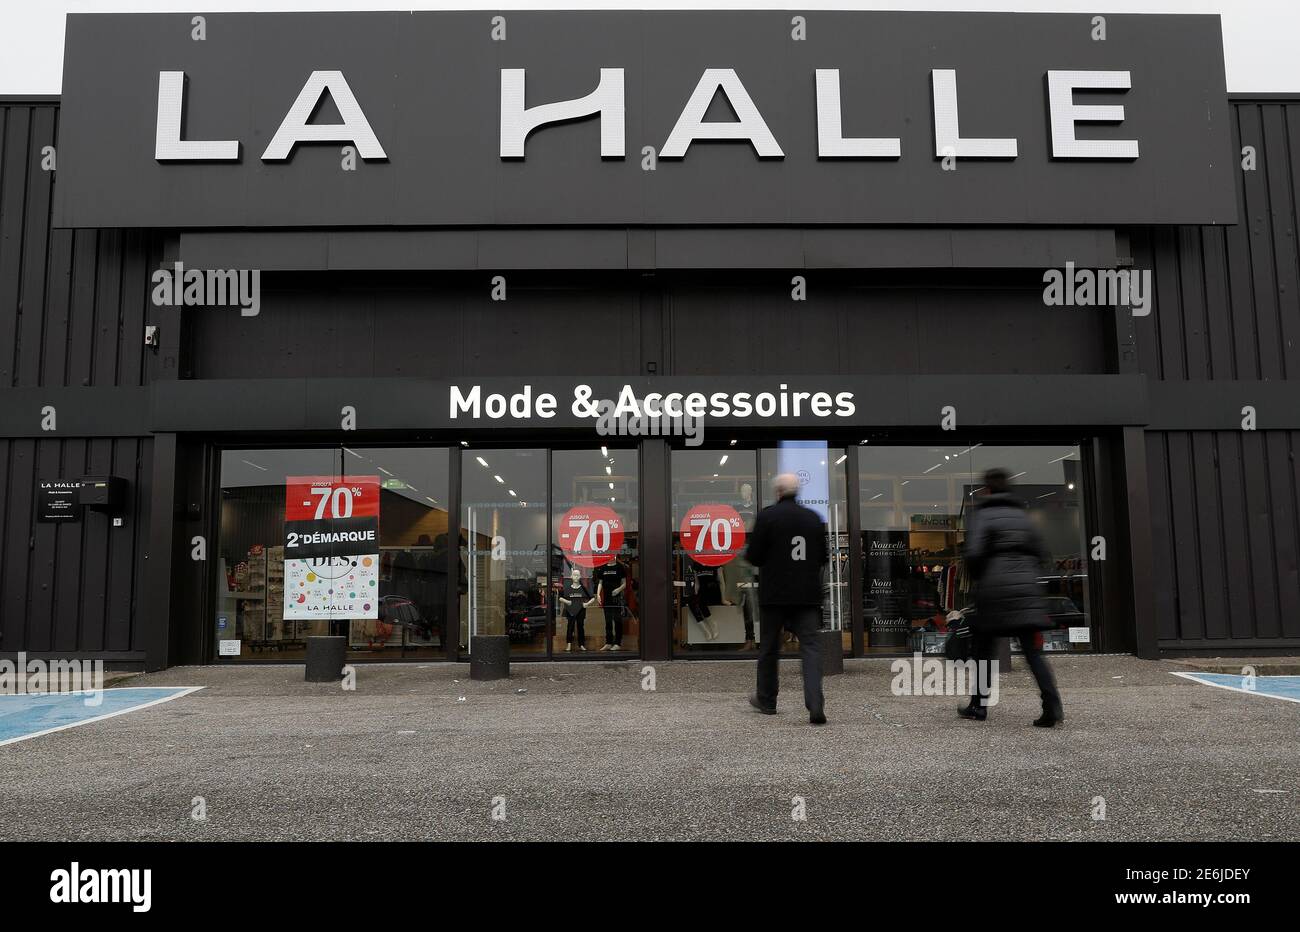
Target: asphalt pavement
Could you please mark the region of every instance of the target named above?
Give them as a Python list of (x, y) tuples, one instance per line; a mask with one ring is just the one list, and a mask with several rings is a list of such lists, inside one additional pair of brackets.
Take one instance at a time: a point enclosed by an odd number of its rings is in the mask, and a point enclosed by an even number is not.
[(359, 665), (356, 690), (303, 682), (302, 666), (181, 667), (124, 681), (126, 686), (202, 686), (201, 690), (166, 703), (0, 747), (0, 839), (60, 840), (697, 839), (829, 839), (1300, 840), (1300, 705), (1218, 689), (1170, 674), (1186, 665), (1121, 656), (1051, 657), (1062, 688), (1068, 720), (1051, 731), (1029, 727), (1038, 710), (1036, 691), (1021, 661), (1004, 677), (999, 704), (982, 724), (957, 719), (954, 697), (895, 695), (889, 659), (845, 661), (846, 674), (826, 679), (828, 727), (812, 728), (802, 707), (798, 663), (785, 662), (779, 715), (759, 716), (746, 705), (754, 662), (609, 662), (517, 664), (509, 681), (472, 682), (466, 664)]

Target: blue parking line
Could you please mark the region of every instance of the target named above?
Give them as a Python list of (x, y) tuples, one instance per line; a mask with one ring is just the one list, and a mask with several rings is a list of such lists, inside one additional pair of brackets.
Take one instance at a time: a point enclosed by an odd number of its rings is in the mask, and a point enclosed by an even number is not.
[(122, 687), (95, 692), (89, 691), (37, 694), (0, 695), (0, 746), (116, 716), (178, 698), (203, 687)]
[(1232, 674), (1176, 672), (1175, 675), (1211, 686), (1252, 695), (1256, 695), (1291, 702), (1300, 703), (1300, 676), (1291, 675), (1281, 676), (1256, 676), (1252, 684), (1245, 676)]

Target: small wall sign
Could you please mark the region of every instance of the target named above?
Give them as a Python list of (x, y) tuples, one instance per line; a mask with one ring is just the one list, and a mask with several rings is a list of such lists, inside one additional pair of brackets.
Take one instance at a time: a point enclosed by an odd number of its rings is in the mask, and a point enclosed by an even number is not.
[(78, 500), (78, 493), (82, 483), (77, 480), (39, 480), (38, 485), (38, 508), (37, 521), (45, 522), (80, 521), (81, 511)]

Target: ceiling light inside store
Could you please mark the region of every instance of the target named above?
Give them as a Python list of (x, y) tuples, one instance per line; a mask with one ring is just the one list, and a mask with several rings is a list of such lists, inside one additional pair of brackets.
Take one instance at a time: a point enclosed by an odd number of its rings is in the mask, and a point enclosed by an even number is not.
[(607, 474), (608, 475), (612, 475), (612, 467), (606, 465), (605, 470)]
[(344, 447), (343, 451), (355, 457), (360, 458), (364, 458), (354, 450)]
[(839, 465), (843, 463), (847, 458), (847, 454), (841, 454), (839, 458), (835, 461), (835, 465)]
[(1068, 483), (1067, 484), (1067, 489), (1070, 490), (1074, 490), (1075, 486), (1076, 485), (1072, 482)]
[(724, 454), (720, 460), (719, 465), (725, 465), (729, 457), (729, 455)]
[(923, 474), (928, 474), (936, 469), (940, 468), (944, 464), (938, 463), (933, 466), (925, 470)]
[(516, 493), (513, 489), (508, 489), (508, 493), (513, 497), (517, 497)]
[(469, 442), (461, 440), (460, 443), (462, 447), (468, 447), (468, 443)]
[(874, 496), (869, 500), (873, 501), (883, 496), (886, 493), (880, 492)]
[(242, 462), (250, 466), (263, 471), (268, 471), (268, 468), (247, 460), (242, 460)]
[(494, 475), (494, 479), (499, 483), (504, 484), (504, 482), (503, 478), (498, 475)]
[(603, 446), (600, 448), (602, 457), (608, 457), (607, 447)]
[(381, 466), (377, 466), (378, 470), (389, 476), (392, 477), (395, 475), (393, 473)]
[(1016, 479), (1026, 475), (1028, 471), (1023, 471), (1010, 477), (1012, 479)]
[(610, 490), (614, 490), (615, 486), (613, 482), (609, 482), (608, 485)]
[(488, 468), (488, 463), (481, 456), (477, 456), (476, 459), (479, 464), (484, 468)]
[(730, 446), (734, 446), (737, 444), (737, 440), (733, 438), (730, 442)]
[(1049, 465), (1057, 463), (1074, 456), (1076, 452), (1072, 451), (1051, 461), (1049, 461)]

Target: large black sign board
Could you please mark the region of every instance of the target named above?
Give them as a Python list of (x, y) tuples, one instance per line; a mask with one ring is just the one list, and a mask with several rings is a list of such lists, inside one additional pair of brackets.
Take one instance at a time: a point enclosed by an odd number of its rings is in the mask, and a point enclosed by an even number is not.
[(77, 521), (81, 519), (81, 509), (78, 499), (78, 492), (82, 483), (75, 480), (39, 480), (38, 485), (38, 508), (37, 521), (45, 522)]
[[(787, 224), (1188, 224), (1236, 222), (1230, 132), (1218, 16), (1109, 15), (1101, 41), (1091, 15), (855, 12), (604, 12), (208, 14), (199, 41), (191, 14), (93, 14), (68, 16), (56, 203), (58, 225), (80, 227)], [(525, 69), (523, 108), (572, 100), (594, 93), (606, 68), (623, 71), (622, 157), (602, 157), (602, 116), (542, 125), (527, 136), (522, 158), (502, 155), (503, 70)], [(315, 72), (340, 72), (385, 157), (344, 156), (341, 141), (298, 143), (279, 161), (267, 149)], [(661, 154), (710, 69), (732, 71), (781, 153), (763, 158), (750, 140), (693, 140), (681, 158), (658, 157), (654, 171), (645, 171), (647, 146)], [(1053, 141), (1048, 75), (1064, 71), (1122, 73), (1128, 88), (1074, 91), (1059, 99), (1078, 106), (1123, 108), (1122, 122), (1080, 119), (1069, 127), (1080, 140), (1136, 140), (1137, 158), (1062, 158)], [(936, 123), (959, 115), (960, 138), (1015, 139), (1016, 157), (941, 159), (936, 154)], [(178, 115), (175, 139), (235, 145), (233, 160), (157, 160), (161, 105)], [(839, 157), (820, 143), (818, 129), (838, 112), (838, 139), (896, 138), (898, 156)], [(701, 120), (733, 123), (741, 108), (719, 92)], [(956, 110), (935, 106), (935, 84), (954, 72)], [(326, 92), (312, 124), (339, 123), (343, 107)], [(160, 72), (185, 72), (183, 94), (160, 94)], [(839, 107), (819, 84), (818, 71), (837, 71)]]

